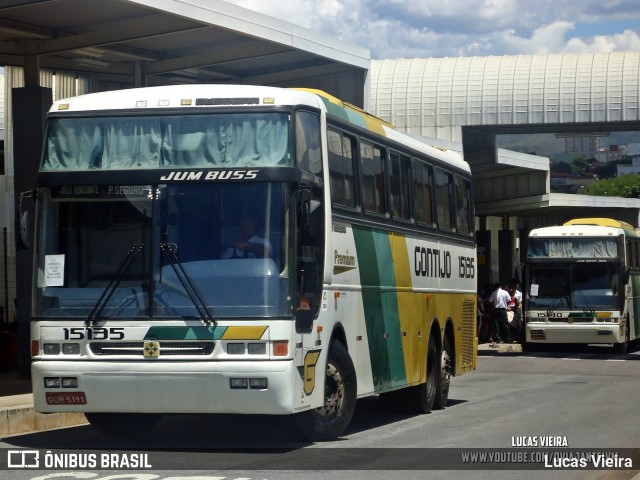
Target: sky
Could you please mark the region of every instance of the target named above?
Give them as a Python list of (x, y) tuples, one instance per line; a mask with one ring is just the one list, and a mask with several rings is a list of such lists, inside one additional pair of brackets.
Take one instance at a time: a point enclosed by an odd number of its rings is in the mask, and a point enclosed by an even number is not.
[(640, 51), (640, 0), (225, 0), (231, 3), (317, 31), (370, 50), (372, 59), (384, 59), (562, 53), (629, 51)]

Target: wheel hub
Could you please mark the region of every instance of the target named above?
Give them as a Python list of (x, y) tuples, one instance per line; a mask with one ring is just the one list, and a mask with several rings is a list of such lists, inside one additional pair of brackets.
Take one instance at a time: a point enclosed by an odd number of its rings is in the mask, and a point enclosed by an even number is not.
[(324, 405), (316, 410), (318, 414), (325, 416), (335, 415), (339, 411), (344, 398), (345, 386), (340, 372), (332, 365), (328, 364), (327, 366), (325, 384), (325, 400)]

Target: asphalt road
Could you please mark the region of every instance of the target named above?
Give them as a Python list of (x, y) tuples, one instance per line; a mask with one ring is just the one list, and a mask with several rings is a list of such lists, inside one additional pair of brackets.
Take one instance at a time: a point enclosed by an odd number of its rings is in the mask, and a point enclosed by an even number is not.
[[(169, 478), (226, 479), (414, 479), (597, 479), (620, 480), (633, 478), (640, 470), (640, 460), (632, 465), (639, 470), (611, 470), (558, 469), (557, 465), (535, 470), (511, 469), (510, 464), (460, 466), (460, 453), (485, 449), (499, 452), (541, 450), (548, 441), (561, 448), (601, 451), (608, 449), (640, 449), (640, 426), (638, 411), (640, 392), (640, 351), (620, 356), (602, 349), (480, 357), (477, 371), (454, 379), (447, 409), (420, 416), (388, 412), (376, 398), (361, 399), (351, 426), (341, 440), (320, 444), (305, 443), (296, 438), (289, 418), (257, 416), (210, 416), (186, 415), (166, 417), (155, 431), (142, 432), (134, 438), (116, 440), (103, 437), (87, 426), (14, 436), (0, 440), (0, 448), (23, 452), (27, 450), (39, 452), (41, 462), (49, 451), (63, 464), (56, 470), (11, 469), (0, 473), (0, 478), (23, 480), (58, 478), (110, 479), (165, 480)], [(69, 468), (70, 456), (77, 462), (95, 460), (96, 468)], [(121, 463), (131, 464), (142, 459), (152, 467), (127, 470)], [(100, 469), (100, 460), (113, 454), (114, 468)], [(443, 470), (451, 464), (462, 470)]]

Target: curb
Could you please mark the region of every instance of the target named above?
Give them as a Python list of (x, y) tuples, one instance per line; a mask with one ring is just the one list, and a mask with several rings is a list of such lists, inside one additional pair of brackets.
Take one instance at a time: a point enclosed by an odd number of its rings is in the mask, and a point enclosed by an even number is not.
[(0, 398), (0, 438), (5, 436), (72, 426), (80, 425), (88, 423), (83, 413), (62, 413), (44, 414), (35, 412), (32, 394), (26, 394)]
[(478, 356), (489, 356), (498, 354), (513, 353), (523, 353), (522, 345), (518, 343), (504, 344), (499, 344), (495, 347), (490, 347), (490, 344), (486, 343), (478, 346)]

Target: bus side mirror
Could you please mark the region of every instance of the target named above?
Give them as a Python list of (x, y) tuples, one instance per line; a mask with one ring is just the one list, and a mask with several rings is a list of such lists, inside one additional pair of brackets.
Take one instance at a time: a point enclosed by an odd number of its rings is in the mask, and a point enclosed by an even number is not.
[(318, 277), (317, 262), (312, 260), (304, 259), (299, 262), (298, 272), (299, 278), (299, 288), (298, 305), (295, 314), (296, 333), (310, 333), (312, 329), (315, 306), (314, 301), (315, 295), (319, 287), (318, 282)]
[(25, 250), (31, 247), (29, 224), (29, 212), (23, 208), (23, 201), (27, 198), (35, 198), (35, 191), (28, 191), (20, 193), (19, 200), (18, 210), (16, 213), (15, 226), (16, 234), (16, 250)]
[(300, 195), (301, 199), (299, 209), (299, 219), (300, 239), (301, 245), (310, 246), (315, 246), (319, 244), (322, 236), (323, 215), (322, 202), (311, 199), (311, 192), (307, 189), (301, 189)]
[(629, 282), (631, 270), (630, 267), (626, 267), (623, 271), (622, 276), (622, 281), (623, 285), (625, 285)]
[(313, 294), (306, 294), (299, 297), (299, 305), (295, 313), (295, 323), (296, 333), (311, 333), (313, 324), (313, 315), (314, 309)]
[(30, 249), (29, 228), (29, 212), (22, 212), (19, 217), (18, 222), (18, 233), (19, 231), (18, 241), (16, 247), (19, 250)]
[(317, 262), (310, 260), (304, 260), (300, 262), (299, 272), (301, 283), (301, 294), (313, 294), (317, 292), (318, 288), (318, 279)]

